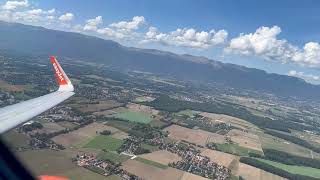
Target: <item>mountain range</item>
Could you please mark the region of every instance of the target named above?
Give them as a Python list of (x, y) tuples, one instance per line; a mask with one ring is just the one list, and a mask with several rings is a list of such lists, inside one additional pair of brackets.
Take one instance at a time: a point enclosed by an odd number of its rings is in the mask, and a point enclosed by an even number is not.
[(11, 50), (22, 53), (60, 56), (87, 61), (101, 63), (115, 67), (121, 70), (133, 70), (144, 71), (162, 75), (171, 76), (183, 80), (197, 81), (207, 83), (215, 83), (237, 89), (253, 90), (259, 92), (268, 93), (283, 97), (293, 97), (305, 100), (320, 100), (320, 86), (316, 85), (310, 84), (301, 79), (284, 75), (274, 74), (268, 73), (262, 70), (232, 64), (224, 63), (202, 57), (198, 57), (190, 55), (180, 55), (163, 51), (151, 49), (142, 49), (123, 46), (116, 42), (82, 34), (76, 33), (53, 30), (40, 27), (21, 24), (4, 22), (0, 21), (0, 49), (5, 50)]

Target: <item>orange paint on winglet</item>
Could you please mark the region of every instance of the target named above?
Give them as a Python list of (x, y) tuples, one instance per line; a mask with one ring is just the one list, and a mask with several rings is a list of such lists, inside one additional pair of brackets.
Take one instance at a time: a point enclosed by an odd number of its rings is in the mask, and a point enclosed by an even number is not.
[(71, 180), (63, 177), (56, 176), (53, 176), (41, 175), (43, 176), (39, 176), (38, 180)]
[(50, 56), (50, 60), (54, 68), (57, 81), (59, 85), (67, 85), (67, 83), (66, 79), (63, 74), (60, 66), (58, 62), (57, 62), (55, 57), (54, 56)]

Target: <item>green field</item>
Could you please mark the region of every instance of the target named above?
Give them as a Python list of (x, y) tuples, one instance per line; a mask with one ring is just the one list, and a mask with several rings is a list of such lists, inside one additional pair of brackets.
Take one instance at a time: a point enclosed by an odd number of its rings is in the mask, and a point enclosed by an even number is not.
[(254, 150), (239, 146), (240, 145), (234, 144), (216, 144), (218, 152), (219, 151), (225, 152), (227, 153), (236, 155), (241, 156), (249, 156), (249, 153), (262, 154), (262, 152), (260, 151)]
[(141, 146), (141, 148), (147, 149), (151, 151), (152, 153), (152, 151), (156, 151), (159, 150), (158, 146), (153, 146), (148, 144), (142, 143)]
[(166, 165), (161, 164), (157, 162), (152, 161), (139, 157), (135, 158), (135, 160), (136, 160), (146, 164), (157, 167), (163, 169), (165, 169), (169, 167)]
[(24, 147), (29, 147), (29, 140), (31, 139), (28, 135), (16, 132), (15, 130), (12, 130), (8, 132), (2, 135), (4, 136), (0, 137), (7, 143), (9, 147), (13, 148)]
[(282, 151), (295, 155), (310, 158), (315, 158), (320, 159), (320, 157), (319, 153), (315, 153), (314, 151), (311, 155), (311, 151), (308, 149), (299, 145), (297, 145), (293, 143), (284, 143), (285, 141), (276, 137), (264, 133), (260, 133), (259, 136), (262, 146), (263, 149), (274, 149), (280, 151)]
[(125, 109), (112, 116), (121, 119), (122, 119), (134, 122), (142, 123), (146, 124), (151, 122), (153, 120), (150, 115), (149, 115), (145, 113), (133, 111)]
[(111, 137), (112, 136), (99, 135), (93, 139), (83, 147), (86, 148), (103, 149), (105, 149), (111, 151), (115, 151), (123, 144), (123, 140), (116, 139)]
[(134, 123), (124, 121), (118, 120), (108, 120), (106, 124), (110, 126), (114, 127), (124, 132), (127, 132), (128, 133), (134, 125)]
[(121, 163), (129, 159), (130, 157), (125, 155), (114, 153), (116, 152), (105, 151), (103, 151), (98, 154), (98, 158), (102, 160), (108, 160), (112, 162), (117, 164), (120, 163)]
[(257, 158), (253, 158), (256, 159), (258, 161), (260, 161), (268, 164), (278, 168), (286, 171), (293, 174), (297, 174), (301, 175), (314, 177), (316, 178), (320, 178), (320, 170), (315, 168), (300, 166), (298, 166), (288, 165), (276, 162), (263, 159)]
[(178, 115), (185, 115), (191, 117), (195, 116), (195, 115), (200, 113), (198, 111), (190, 110), (185, 110), (181, 111), (175, 114)]

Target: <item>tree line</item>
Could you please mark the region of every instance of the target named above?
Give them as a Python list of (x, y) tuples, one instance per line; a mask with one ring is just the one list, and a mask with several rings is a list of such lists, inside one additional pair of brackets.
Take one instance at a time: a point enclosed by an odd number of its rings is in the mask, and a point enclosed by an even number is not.
[(156, 109), (169, 112), (177, 112), (188, 109), (199, 111), (209, 112), (210, 113), (223, 114), (239, 118), (249, 122), (263, 129), (267, 128), (281, 131), (286, 132), (291, 132), (290, 129), (301, 131), (301, 129), (313, 131), (320, 131), (316, 127), (308, 126), (301, 124), (296, 123), (288, 120), (273, 120), (267, 117), (263, 117), (259, 116), (253, 114), (245, 108), (236, 104), (231, 103), (213, 102), (209, 103), (207, 102), (201, 103), (203, 102), (193, 102), (180, 100), (171, 98), (167, 95), (161, 95), (153, 101), (149, 102), (142, 102), (142, 104), (154, 107)]
[(279, 168), (273, 166), (253, 158), (249, 157), (241, 157), (240, 160), (241, 163), (244, 163), (258, 168), (264, 170), (273, 174), (279, 175), (279, 176), (287, 178), (291, 180), (314, 180), (319, 179), (313, 177), (301, 175), (291, 173)]

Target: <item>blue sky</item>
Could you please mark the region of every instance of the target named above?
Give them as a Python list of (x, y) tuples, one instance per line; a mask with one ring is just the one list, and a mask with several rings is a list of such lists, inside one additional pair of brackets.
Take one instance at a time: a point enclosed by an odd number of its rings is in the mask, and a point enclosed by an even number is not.
[[(299, 1), (295, 0), (269, 1), (257, 1), (203, 0), (199, 1), (193, 0), (163, 0), (159, 1), (137, 0), (92, 0), (88, 1), (80, 0), (53, 0), (5, 1), (1, 0), (0, 4), (2, 8), (0, 12), (0, 19), (68, 31), (74, 31), (116, 41), (128, 46), (132, 46), (144, 48), (154, 48), (183, 54), (185, 53), (207, 57), (225, 62), (243, 65), (281, 74), (287, 74), (299, 77), (313, 83), (320, 83), (320, 44), (320, 13), (320, 1)], [(41, 9), (41, 11), (31, 11)]]

